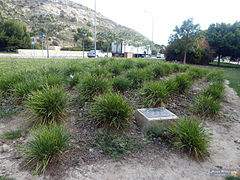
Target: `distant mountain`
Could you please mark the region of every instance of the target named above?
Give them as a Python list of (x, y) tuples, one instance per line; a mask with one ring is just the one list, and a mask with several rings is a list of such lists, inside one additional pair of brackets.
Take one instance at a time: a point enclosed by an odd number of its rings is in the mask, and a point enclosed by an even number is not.
[[(53, 26), (57, 29), (51, 37), (51, 43), (56, 44), (63, 46), (74, 46), (73, 34), (77, 31), (75, 29), (83, 27), (89, 29), (94, 33), (94, 11), (89, 8), (71, 1), (65, 0), (0, 0), (0, 12), (4, 18), (17, 19), (21, 21), (27, 25), (28, 29), (34, 35), (35, 30), (40, 28), (41, 24), (41, 17), (48, 15), (52, 17), (48, 22), (48, 26)], [(104, 31), (109, 29), (116, 33), (120, 33), (124, 34), (125, 31), (129, 35), (130, 33), (129, 40), (139, 39), (142, 41), (150, 41), (146, 37), (132, 29), (122, 26), (98, 13), (97, 14), (97, 31)]]

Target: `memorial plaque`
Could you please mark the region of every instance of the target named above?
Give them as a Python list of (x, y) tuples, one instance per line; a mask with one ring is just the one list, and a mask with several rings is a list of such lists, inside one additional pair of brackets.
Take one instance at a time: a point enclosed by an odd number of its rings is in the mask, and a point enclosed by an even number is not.
[(152, 108), (144, 109), (140, 109), (138, 110), (148, 118), (155, 118), (164, 117), (168, 117), (175, 116), (175, 114), (174, 114), (168, 110), (162, 107), (158, 108)]
[(159, 107), (161, 108), (151, 108), (139, 109), (136, 111), (135, 118), (138, 124), (143, 131), (151, 126), (153, 126), (161, 124), (161, 123), (165, 125), (170, 124), (171, 121), (174, 121), (178, 119), (178, 117), (173, 113), (163, 107)]

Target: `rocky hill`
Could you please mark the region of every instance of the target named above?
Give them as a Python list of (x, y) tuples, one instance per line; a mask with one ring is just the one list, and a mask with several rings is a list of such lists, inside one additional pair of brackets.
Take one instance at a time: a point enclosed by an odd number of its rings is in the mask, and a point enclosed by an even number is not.
[[(55, 45), (68, 46), (74, 46), (73, 34), (76, 33), (76, 29), (83, 27), (89, 29), (93, 32), (94, 30), (94, 11), (89, 8), (71, 1), (65, 0), (0, 0), (0, 11), (3, 18), (12, 19), (17, 19), (21, 21), (27, 25), (29, 31), (31, 32), (32, 36), (36, 36), (39, 30), (43, 25), (47, 27), (53, 27), (56, 29), (52, 32), (51, 39), (51, 43)], [(130, 39), (135, 39), (137, 38), (143, 41), (149, 41), (146, 37), (135, 31), (126, 27), (120, 25), (108, 19), (99, 13), (97, 13), (97, 31), (104, 31), (109, 29), (116, 33), (124, 33), (125, 32), (130, 35)], [(42, 22), (46, 14), (49, 18), (47, 22)]]

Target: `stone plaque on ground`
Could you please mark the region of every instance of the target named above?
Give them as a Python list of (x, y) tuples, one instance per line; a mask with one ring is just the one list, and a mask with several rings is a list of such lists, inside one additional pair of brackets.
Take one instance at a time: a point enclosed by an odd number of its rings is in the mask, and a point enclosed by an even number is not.
[(170, 124), (170, 122), (178, 119), (178, 117), (173, 113), (163, 107), (159, 107), (161, 108), (151, 108), (139, 109), (136, 111), (135, 118), (137, 122), (137, 123), (142, 130), (148, 129), (151, 126), (158, 125), (162, 123), (165, 127), (168, 124)]

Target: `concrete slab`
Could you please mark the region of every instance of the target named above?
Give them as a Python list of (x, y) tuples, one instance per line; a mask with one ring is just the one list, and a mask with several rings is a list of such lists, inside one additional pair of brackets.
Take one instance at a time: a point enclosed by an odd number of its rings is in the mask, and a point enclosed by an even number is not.
[(163, 107), (158, 107), (160, 108), (151, 108), (137, 109), (136, 113), (135, 114), (135, 118), (139, 127), (144, 131), (152, 126), (154, 126), (162, 124), (165, 126), (167, 126), (172, 121), (174, 121), (178, 119), (178, 117), (173, 113)]

